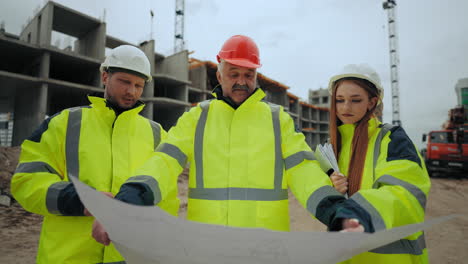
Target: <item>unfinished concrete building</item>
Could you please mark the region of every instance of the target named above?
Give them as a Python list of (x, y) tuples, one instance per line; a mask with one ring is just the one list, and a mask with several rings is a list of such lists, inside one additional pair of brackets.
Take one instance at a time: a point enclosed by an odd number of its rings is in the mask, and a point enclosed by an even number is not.
[[(33, 132), (36, 127), (47, 117), (66, 108), (88, 104), (86, 96), (94, 92), (104, 92), (100, 80), (99, 67), (105, 57), (106, 51), (123, 44), (135, 45), (106, 34), (106, 23), (94, 18), (53, 2), (48, 2), (28, 23), (18, 36), (0, 30), (0, 51), (2, 55), (0, 62), (0, 114), (2, 118), (0, 126), (1, 145), (18, 145)], [(212, 98), (211, 91), (217, 84), (216, 75), (216, 64), (212, 62), (202, 62), (194, 59), (189, 62), (188, 52), (184, 51), (168, 56), (164, 56), (155, 52), (155, 40), (149, 40), (134, 46), (141, 48), (150, 59), (154, 81), (148, 84), (141, 99), (146, 103), (143, 115), (160, 123), (166, 130), (175, 124), (179, 116), (190, 107), (201, 101)], [(299, 102), (299, 98), (287, 92), (288, 87), (259, 73), (258, 83), (267, 93), (266, 100), (284, 106), (294, 119), (298, 130), (304, 132), (309, 144), (313, 146), (327, 138), (328, 109)], [(52, 34), (59, 34), (68, 36), (74, 40), (73, 44), (62, 48), (52, 44)]]
[(316, 106), (329, 108), (330, 103), (331, 102), (330, 95), (328, 89), (324, 88), (319, 88), (321, 89), (313, 90), (309, 89), (309, 103)]
[[(4, 33), (0, 35), (0, 49), (2, 53), (2, 59), (0, 63), (0, 82), (2, 86), (0, 93), (1, 107), (0, 112), (13, 112), (13, 131), (12, 145), (19, 145), (44, 119), (46, 115), (51, 115), (65, 108), (88, 104), (86, 94), (103, 91), (100, 81), (99, 67), (105, 57), (106, 48), (111, 49), (123, 44), (132, 44), (106, 34), (106, 23), (53, 2), (48, 2), (34, 17), (26, 26), (19, 36)], [(151, 60), (154, 81), (147, 86), (141, 99), (148, 104), (142, 114), (162, 124), (166, 129), (173, 125), (177, 119), (190, 105), (188, 101), (189, 74), (188, 67), (188, 52), (184, 51), (167, 57), (154, 52), (155, 48), (154, 40), (149, 40), (138, 45)], [(52, 32), (57, 32), (76, 38), (74, 46), (61, 49), (51, 44)]]

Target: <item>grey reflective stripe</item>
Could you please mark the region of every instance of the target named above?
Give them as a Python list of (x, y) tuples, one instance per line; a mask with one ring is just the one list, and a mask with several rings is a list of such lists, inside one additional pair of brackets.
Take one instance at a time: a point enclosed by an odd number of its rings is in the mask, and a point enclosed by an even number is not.
[(323, 186), (314, 191), (309, 197), (307, 201), (307, 209), (311, 214), (315, 216), (318, 204), (325, 198), (329, 196), (344, 196), (333, 187), (331, 186), (326, 185), (328, 186)]
[(59, 175), (62, 179), (62, 177), (53, 167), (48, 164), (44, 162), (26, 162), (24, 163), (20, 163), (17, 168), (16, 167), (15, 173), (31, 173), (44, 172)]
[(184, 168), (187, 160), (187, 156), (177, 147), (174, 145), (168, 143), (164, 143), (160, 145), (159, 145), (157, 149), (156, 150), (160, 152), (162, 152), (168, 155), (177, 160), (180, 165), (180, 166)]
[(421, 189), (414, 185), (410, 183), (404, 181), (393, 176), (389, 175), (383, 175), (375, 182), (373, 188), (376, 188), (381, 184), (396, 185), (401, 186), (404, 188), (415, 197), (420, 204), (423, 209), (424, 210), (425, 210), (426, 204), (427, 199), (425, 194)]
[(387, 229), (384, 221), (381, 215), (380, 214), (373, 205), (369, 202), (358, 192), (353, 195), (352, 195), (350, 199), (351, 199), (358, 203), (362, 208), (368, 212), (371, 217), (372, 221), (375, 231), (383, 230)]
[(157, 122), (148, 119), (149, 122), (151, 126), (153, 134), (154, 142), (154, 149), (155, 149), (159, 146), (161, 139), (161, 130), (160, 126)]
[[(68, 120), (66, 136), (65, 149), (66, 159), (67, 173), (69, 177), (72, 175), (79, 178), (79, 145), (81, 125), (82, 111), (82, 107), (78, 107), (69, 109), (69, 113)], [(73, 183), (61, 181), (53, 184), (48, 188), (46, 196), (46, 206), (49, 212), (53, 214), (61, 214), (58, 208), (58, 196), (61, 190)]]
[(423, 254), (423, 251), (426, 247), (425, 236), (423, 232), (416, 240), (402, 239), (378, 248), (369, 251), (373, 253), (386, 254), (404, 254), (419, 255)]
[(374, 147), (373, 160), (373, 178), (375, 182), (375, 171), (379, 155), (380, 155), (380, 151), (381, 143), (383, 138), (387, 133), (389, 131), (393, 128), (393, 125), (389, 124), (382, 124), (381, 129), (376, 139)]
[(146, 175), (137, 175), (139, 176), (134, 176), (127, 179), (125, 183), (128, 183), (133, 182), (146, 184), (151, 190), (153, 194), (154, 198), (154, 204), (160, 203), (161, 199), (161, 192), (160, 190), (158, 181), (154, 178), (150, 176)]
[(282, 142), (281, 135), (281, 130), (279, 114), (280, 114), (280, 107), (281, 106), (269, 103), (272, 114), (273, 127), (275, 140), (275, 152), (274, 183), (274, 187), (276, 190), (280, 190), (282, 186), (283, 175), (283, 171), (284, 165), (282, 157), (282, 150), (281, 146)]
[(307, 151), (301, 151), (287, 157), (284, 162), (285, 164), (285, 169), (287, 170), (299, 164), (304, 160), (316, 160), (315, 156), (314, 156), (313, 152)]
[(261, 201), (271, 201), (288, 200), (288, 189), (269, 189), (247, 188), (190, 188), (188, 197), (193, 199), (216, 200), (238, 200)]
[[(380, 183), (392, 185), (397, 185), (401, 186), (410, 192), (418, 201), (423, 209), (425, 210), (427, 200), (426, 196), (422, 190), (416, 186), (394, 177), (390, 175), (384, 175), (378, 179), (374, 183), (373, 188), (378, 188)], [(378, 158), (380, 151), (381, 142), (383, 138), (388, 131), (393, 128), (393, 125), (387, 124), (383, 124), (380, 132), (376, 140), (374, 150), (374, 181), (375, 179), (375, 170)]]
[(69, 109), (68, 126), (67, 124), (66, 144), (65, 146), (66, 150), (66, 160), (67, 170), (68, 176), (73, 175), (79, 178), (79, 156), (78, 158), (79, 150), (79, 145), (81, 124), (82, 110), (81, 108), (74, 108)]
[(203, 175), (203, 142), (204, 132), (208, 114), (209, 107), (211, 100), (207, 100), (200, 103), (200, 106), (202, 110), (200, 117), (197, 124), (196, 129), (194, 143), (194, 154), (196, 169), (196, 188), (204, 188)]
[(58, 198), (60, 191), (67, 187), (69, 184), (73, 184), (70, 182), (61, 181), (53, 184), (48, 188), (46, 196), (46, 206), (48, 210), (51, 214), (55, 214), (57, 215), (61, 214), (61, 213), (58, 208)]

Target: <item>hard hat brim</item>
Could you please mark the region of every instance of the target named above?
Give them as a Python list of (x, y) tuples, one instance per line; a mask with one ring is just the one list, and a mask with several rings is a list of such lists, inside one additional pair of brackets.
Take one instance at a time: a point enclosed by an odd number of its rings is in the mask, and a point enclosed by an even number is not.
[(261, 64), (256, 64), (244, 59), (222, 59), (229, 63), (238, 66), (248, 68), (260, 68), (261, 66)]
[(363, 79), (368, 81), (374, 85), (378, 90), (381, 94), (382, 97), (383, 93), (383, 89), (381, 85), (370, 78), (364, 75), (360, 74), (350, 73), (352, 74), (342, 74), (333, 76), (330, 80), (328, 85), (329, 93), (332, 94), (333, 85), (338, 81), (342, 79), (349, 78), (354, 78)]
[(146, 77), (146, 82), (152, 81), (151, 64), (148, 58), (142, 50), (134, 46), (130, 45), (122, 45), (113, 49), (109, 55), (105, 59), (100, 68), (101, 72), (106, 71), (111, 68), (116, 68), (128, 70), (138, 73)]
[(118, 71), (122, 71), (141, 77), (146, 81), (144, 82), (151, 82), (152, 80), (152, 76), (143, 73), (126, 67), (104, 66), (104, 62), (102, 65), (101, 63), (100, 71), (102, 72), (110, 70), (112, 70), (112, 69), (117, 72)]
[(379, 95), (378, 101), (377, 105), (381, 104), (383, 100), (384, 95), (384, 91), (381, 85), (365, 75), (353, 73), (349, 74), (342, 74), (336, 75), (331, 78), (329, 82), (328, 88), (330, 96), (331, 95), (333, 95), (333, 87), (336, 82), (343, 79), (348, 78), (356, 78), (366, 80), (368, 81), (375, 86), (378, 91)]

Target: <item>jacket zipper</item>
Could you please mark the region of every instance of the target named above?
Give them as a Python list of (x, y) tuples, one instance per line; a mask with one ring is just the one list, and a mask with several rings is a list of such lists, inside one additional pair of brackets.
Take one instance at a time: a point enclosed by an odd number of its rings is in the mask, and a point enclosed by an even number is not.
[(113, 121), (112, 125), (110, 143), (111, 166), (111, 170), (110, 187), (109, 192), (113, 193), (112, 192), (113, 184), (114, 173), (113, 158), (114, 158), (113, 151), (113, 138), (114, 126), (116, 121), (118, 117), (114, 109), (116, 116)]

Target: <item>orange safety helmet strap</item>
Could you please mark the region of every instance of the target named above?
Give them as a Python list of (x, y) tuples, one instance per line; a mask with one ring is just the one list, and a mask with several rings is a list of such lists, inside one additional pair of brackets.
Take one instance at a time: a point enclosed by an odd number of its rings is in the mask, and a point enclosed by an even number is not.
[(261, 67), (258, 48), (254, 41), (249, 37), (241, 35), (235, 35), (228, 39), (224, 44), (219, 52), (217, 56), (217, 60), (219, 63), (224, 60), (234, 65), (249, 68), (257, 68)]

